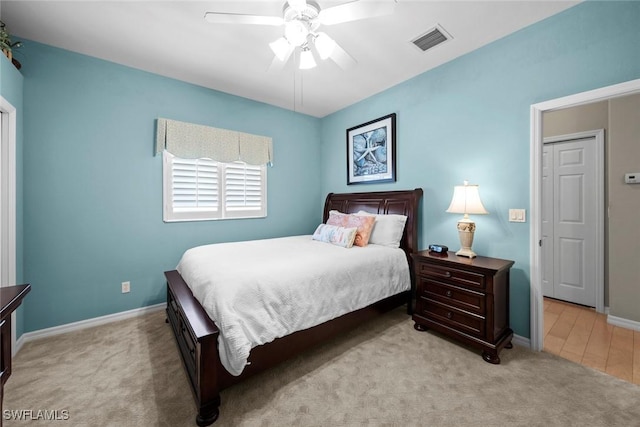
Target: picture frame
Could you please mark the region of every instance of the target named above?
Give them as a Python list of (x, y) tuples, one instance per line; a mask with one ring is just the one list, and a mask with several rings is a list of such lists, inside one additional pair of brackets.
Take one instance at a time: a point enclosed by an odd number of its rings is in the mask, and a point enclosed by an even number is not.
[(396, 114), (393, 113), (359, 125), (346, 130), (347, 147), (347, 184), (379, 183), (396, 181), (396, 167), (395, 163), (396, 153)]

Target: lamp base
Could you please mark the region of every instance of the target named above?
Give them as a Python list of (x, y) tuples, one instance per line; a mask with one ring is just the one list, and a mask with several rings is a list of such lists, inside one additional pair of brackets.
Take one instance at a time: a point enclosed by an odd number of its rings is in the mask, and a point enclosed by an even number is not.
[(462, 248), (456, 252), (456, 255), (470, 258), (474, 258), (478, 255), (469, 248)]
[(456, 255), (470, 258), (474, 258), (478, 255), (470, 249), (473, 243), (475, 228), (475, 223), (467, 218), (466, 218), (459, 221), (457, 225), (458, 231), (461, 247), (461, 249), (456, 252)]

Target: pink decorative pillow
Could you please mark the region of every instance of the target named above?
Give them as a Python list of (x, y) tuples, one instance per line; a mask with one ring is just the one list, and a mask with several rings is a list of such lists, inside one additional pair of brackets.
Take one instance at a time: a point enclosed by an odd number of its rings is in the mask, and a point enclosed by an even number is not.
[(357, 229), (354, 245), (363, 247), (367, 245), (376, 218), (372, 216), (360, 216), (341, 213), (337, 211), (329, 211), (329, 217), (326, 223), (328, 225), (333, 225), (348, 228), (356, 227)]

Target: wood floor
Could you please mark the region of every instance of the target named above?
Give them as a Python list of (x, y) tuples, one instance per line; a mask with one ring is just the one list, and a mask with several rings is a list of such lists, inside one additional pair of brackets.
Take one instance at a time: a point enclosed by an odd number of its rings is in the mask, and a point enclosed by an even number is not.
[(599, 370), (627, 381), (640, 385), (640, 331), (635, 331), (608, 324), (606, 315), (597, 312), (593, 309), (556, 300), (544, 298), (544, 350), (570, 360)]

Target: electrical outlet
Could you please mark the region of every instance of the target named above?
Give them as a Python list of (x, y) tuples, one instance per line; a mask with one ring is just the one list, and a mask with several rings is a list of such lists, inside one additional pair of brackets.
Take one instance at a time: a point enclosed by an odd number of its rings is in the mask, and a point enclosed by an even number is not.
[(130, 291), (130, 282), (128, 281), (124, 282), (123, 281), (121, 285), (122, 291), (122, 293), (129, 293)]

